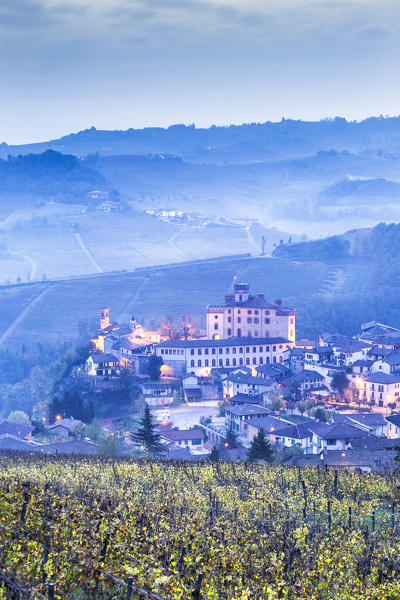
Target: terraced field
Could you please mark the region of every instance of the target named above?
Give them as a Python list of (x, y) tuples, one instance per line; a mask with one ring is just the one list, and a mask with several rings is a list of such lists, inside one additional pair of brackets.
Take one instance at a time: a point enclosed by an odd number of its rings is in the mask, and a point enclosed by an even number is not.
[(58, 343), (68, 340), (77, 340), (79, 322), (89, 322), (94, 328), (101, 306), (109, 306), (115, 319), (122, 315), (126, 318), (132, 314), (139, 320), (152, 327), (157, 327), (165, 314), (171, 314), (178, 318), (182, 312), (187, 312), (194, 316), (200, 326), (204, 326), (205, 308), (207, 304), (220, 302), (231, 287), (234, 277), (249, 282), (253, 290), (265, 292), (267, 298), (292, 297), (298, 303), (310, 294), (317, 293), (325, 276), (326, 269), (322, 264), (308, 263), (298, 263), (281, 259), (248, 257), (232, 259), (216, 259), (205, 262), (195, 262), (172, 266), (145, 269), (134, 272), (41, 283), (0, 289), (0, 306), (8, 307), (0, 316), (0, 331), (4, 332), (26, 307), (30, 300), (46, 288), (46, 292), (13, 328), (12, 333), (3, 343), (19, 347), (23, 342), (27, 345), (39, 342)]

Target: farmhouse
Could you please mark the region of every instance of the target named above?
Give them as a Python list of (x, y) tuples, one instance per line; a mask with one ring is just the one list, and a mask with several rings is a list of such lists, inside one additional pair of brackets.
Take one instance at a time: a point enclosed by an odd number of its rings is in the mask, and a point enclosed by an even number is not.
[(225, 408), (226, 419), (226, 423), (228, 427), (232, 426), (235, 431), (243, 433), (247, 433), (247, 422), (251, 419), (264, 417), (271, 414), (270, 410), (259, 405), (245, 404), (241, 405), (229, 406)]
[(361, 394), (364, 401), (372, 405), (387, 408), (391, 404), (397, 405), (399, 403), (400, 389), (400, 375), (393, 375), (380, 372), (372, 373), (361, 379), (357, 386), (361, 389)]
[(88, 358), (86, 362), (86, 371), (88, 375), (93, 376), (108, 376), (116, 374), (116, 371), (119, 365), (119, 361), (111, 354), (97, 353), (92, 353)]
[(202, 376), (208, 376), (213, 368), (220, 367), (250, 366), (254, 368), (264, 363), (283, 363), (283, 352), (294, 343), (284, 338), (250, 338), (246, 337), (234, 338), (225, 339), (191, 340), (169, 340), (156, 345), (155, 354), (162, 357), (165, 367), (164, 374), (182, 376), (187, 373), (192, 373)]
[(246, 283), (235, 283), (234, 288), (234, 293), (225, 296), (225, 302), (220, 305), (208, 305), (206, 317), (207, 323), (207, 339), (224, 339), (234, 337), (275, 338), (284, 338), (295, 342), (295, 309), (284, 307), (280, 298), (271, 303), (264, 298), (264, 294), (258, 293), (254, 296), (250, 295), (250, 286)]
[(167, 428), (162, 428), (160, 431), (160, 437), (165, 441), (172, 442), (179, 448), (187, 449), (191, 453), (197, 454), (208, 453), (207, 449), (204, 447), (205, 435), (202, 429), (198, 428), (194, 428), (189, 430), (179, 430)]

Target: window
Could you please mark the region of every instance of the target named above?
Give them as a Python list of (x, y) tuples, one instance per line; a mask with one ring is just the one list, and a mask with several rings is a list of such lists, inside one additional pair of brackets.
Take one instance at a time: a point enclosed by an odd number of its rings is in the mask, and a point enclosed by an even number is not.
[(259, 364), (262, 365), (263, 363), (263, 359), (262, 355), (259, 359)]
[(253, 347), (253, 352), (255, 353), (257, 351), (257, 347)]
[(216, 360), (214, 359), (212, 359), (212, 366), (215, 367), (216, 365)]
[(250, 358), (248, 357), (246, 357), (246, 365), (249, 365), (250, 363)]
[(257, 361), (256, 357), (253, 357), (253, 361), (252, 361), (254, 365), (258, 362)]
[(249, 317), (247, 320), (247, 323), (252, 323), (252, 318)]
[(229, 327), (227, 331), (228, 331), (228, 336), (232, 335), (231, 334), (231, 330)]
[(205, 350), (205, 355), (208, 355), (209, 354), (209, 350), (207, 347)]
[(191, 349), (191, 355), (194, 355), (194, 349)]
[(243, 359), (242, 356), (239, 360), (239, 365), (243, 365)]
[(259, 347), (259, 352), (263, 352), (263, 347)]
[(246, 353), (250, 353), (250, 348), (248, 347), (246, 347)]
[(265, 324), (269, 324), (270, 323), (270, 319), (269, 318), (265, 318)]
[(199, 359), (198, 362), (198, 366), (201, 367), (202, 363), (201, 364), (201, 359)]
[(202, 350), (200, 349), (198, 349), (198, 355), (201, 355), (202, 354)]
[(209, 363), (208, 359), (205, 359), (205, 366), (208, 367), (209, 365)]
[(240, 327), (237, 331), (237, 337), (241, 337), (241, 330)]
[(331, 440), (327, 440), (327, 445), (336, 445), (336, 439), (329, 439)]
[(219, 354), (221, 354), (223, 353), (223, 349), (221, 348), (219, 348), (219, 352), (218, 350)]
[(294, 323), (294, 319), (292, 319), (294, 318), (290, 319), (290, 325), (293, 325)]
[(226, 348), (225, 351), (226, 354), (229, 354), (230, 353), (230, 349), (228, 348)]
[(270, 313), (269, 309), (268, 311), (267, 309), (265, 312), (266, 315), (269, 315)]
[(258, 330), (255, 330), (255, 334), (254, 332), (255, 337), (258, 337), (259, 333)]
[(228, 317), (228, 323), (231, 323), (231, 317)]
[(273, 346), (273, 352), (276, 352), (276, 346)]
[(228, 314), (231, 314), (231, 309), (228, 309)]
[(270, 351), (270, 347), (268, 346), (266, 346), (266, 352), (269, 352)]
[(221, 359), (219, 359), (219, 366), (223, 366), (223, 360)]
[(233, 358), (233, 359), (232, 363), (234, 367), (236, 364), (236, 358)]
[(255, 309), (254, 314), (258, 315), (259, 311), (257, 309), (256, 311)]
[(250, 310), (248, 310), (248, 314), (252, 314), (252, 311)]
[(214, 330), (217, 330), (218, 328), (218, 323), (214, 323)]
[(226, 366), (229, 366), (229, 358), (227, 358), (226, 361), (225, 365), (226, 363)]
[(254, 319), (254, 323), (257, 324), (259, 323), (259, 318), (255, 317)]
[(242, 295), (239, 295), (239, 300), (241, 303), (242, 299)]
[(232, 353), (235, 354), (236, 354), (236, 349), (234, 346), (232, 349)]
[(219, 316), (215, 315), (215, 319), (219, 318), (217, 317)]
[(195, 365), (194, 359), (193, 361), (192, 359), (190, 365), (191, 363), (191, 367), (194, 367)]
[(212, 348), (211, 352), (214, 356), (216, 353), (216, 349), (214, 348)]
[(241, 321), (241, 317), (238, 317), (237, 320), (239, 324)]

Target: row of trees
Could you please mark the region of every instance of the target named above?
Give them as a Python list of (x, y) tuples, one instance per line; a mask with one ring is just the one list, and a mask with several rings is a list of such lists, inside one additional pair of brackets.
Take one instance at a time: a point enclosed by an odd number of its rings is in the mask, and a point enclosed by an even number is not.
[(199, 337), (199, 330), (196, 322), (194, 318), (186, 313), (183, 313), (178, 321), (175, 321), (174, 317), (170, 315), (166, 315), (162, 321), (160, 330), (161, 334), (171, 340), (178, 339), (183, 339), (187, 340), (193, 337)]

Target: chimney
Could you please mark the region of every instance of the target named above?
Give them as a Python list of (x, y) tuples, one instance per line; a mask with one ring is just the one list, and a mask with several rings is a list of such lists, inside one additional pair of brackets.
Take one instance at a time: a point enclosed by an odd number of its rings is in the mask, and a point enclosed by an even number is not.
[(282, 306), (282, 300), (281, 298), (277, 298), (278, 299), (275, 299), (274, 303), (276, 304), (274, 305), (281, 306)]

